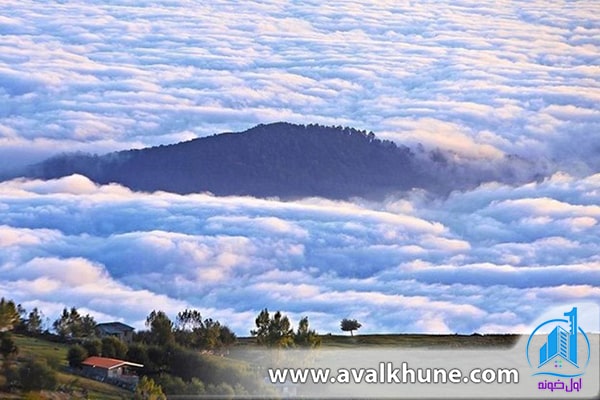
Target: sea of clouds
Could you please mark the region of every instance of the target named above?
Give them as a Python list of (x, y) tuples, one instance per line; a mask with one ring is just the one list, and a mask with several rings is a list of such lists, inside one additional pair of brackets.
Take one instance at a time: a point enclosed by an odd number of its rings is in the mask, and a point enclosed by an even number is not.
[(439, 200), (422, 193), (377, 203), (312, 199), (294, 202), (248, 198), (219, 198), (204, 194), (182, 196), (164, 193), (135, 193), (117, 185), (98, 186), (78, 175), (48, 182), (16, 180), (0, 184), (0, 295), (40, 308), (53, 320), (63, 306), (76, 306), (100, 320), (121, 319), (140, 328), (147, 313), (157, 307), (172, 314), (190, 305), (246, 334), (260, 308), (282, 309), (296, 320), (306, 314), (319, 332), (337, 332), (341, 317), (359, 318), (368, 332), (473, 332), (520, 331), (544, 308), (577, 300), (600, 301), (600, 176), (600, 4), (596, 1), (519, 1), (484, 3), (472, 0), (452, 1), (235, 2), (221, 1), (4, 1), (0, 5), (0, 170), (14, 168), (65, 151), (105, 152), (174, 142), (275, 121), (344, 125), (374, 131), (379, 137), (430, 149), (443, 148), (470, 162), (494, 163), (514, 153), (548, 173), (544, 180), (516, 186), (489, 184)]
[(425, 200), (420, 196), (374, 204), (313, 199), (292, 202), (244, 197), (219, 198), (204, 194), (136, 193), (117, 185), (98, 186), (79, 174), (51, 181), (12, 181), (0, 183), (0, 294), (14, 298), (29, 308), (36, 306), (53, 316), (65, 305), (75, 305), (101, 319), (121, 318), (139, 327), (150, 310), (159, 307), (172, 315), (190, 305), (231, 325), (240, 335), (248, 332), (259, 309), (282, 309), (296, 321), (306, 314), (320, 332), (337, 332), (340, 318), (358, 318), (369, 332), (494, 332), (521, 331), (545, 308), (577, 301), (600, 301), (600, 241), (600, 174), (579, 179), (563, 174), (517, 188), (492, 183), (466, 193), (456, 193), (444, 200)]
[(443, 146), (469, 156), (493, 158), (505, 153), (563, 161), (586, 170), (600, 168), (597, 153), (600, 136), (600, 92), (598, 55), (600, 51), (600, 6), (595, 0), (563, 1), (519, 1), (484, 3), (472, 0), (450, 1), (301, 1), (252, 2), (161, 0), (150, 2), (127, 0), (97, 1), (6, 1), (0, 3), (0, 156), (3, 166), (38, 159), (53, 152), (78, 150), (97, 152), (168, 143), (230, 130), (244, 130), (258, 123), (278, 121), (343, 125), (375, 131), (379, 136), (405, 143), (420, 142), (430, 147)]

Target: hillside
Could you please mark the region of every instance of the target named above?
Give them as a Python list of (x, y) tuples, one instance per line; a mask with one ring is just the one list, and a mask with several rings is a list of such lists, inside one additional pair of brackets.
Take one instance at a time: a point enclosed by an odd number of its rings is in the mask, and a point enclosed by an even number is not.
[[(335, 199), (345, 199), (353, 197), (378, 198), (416, 188), (420, 188), (439, 193), (475, 186), (485, 181), (513, 179), (510, 175), (479, 165), (461, 165), (453, 163), (448, 155), (438, 150), (426, 152), (421, 149), (417, 153), (405, 146), (398, 145), (390, 141), (377, 139), (374, 134), (350, 128), (290, 124), (281, 122), (256, 127), (240, 133), (224, 133), (171, 145), (117, 152), (101, 156), (82, 154), (68, 154), (55, 157), (30, 167), (17, 176), (50, 179), (79, 173), (101, 184), (115, 182), (139, 191), (168, 191), (182, 194), (202, 192), (211, 192), (216, 195), (247, 195), (259, 197), (275, 196), (286, 199), (317, 196)], [(506, 164), (515, 164), (513, 159)]]
[[(44, 359), (57, 372), (58, 386), (54, 391), (45, 390), (39, 398), (45, 398), (58, 400), (67, 399), (120, 399), (131, 398), (132, 393), (118, 387), (86, 378), (82, 376), (71, 374), (67, 366), (67, 355), (68, 345), (46, 340), (41, 337), (37, 338), (15, 334), (13, 337), (19, 349), (19, 353), (15, 360), (10, 363), (15, 367), (19, 367), (27, 358)], [(510, 348), (519, 339), (519, 335), (437, 335), (415, 334), (398, 334), (358, 335), (352, 337), (347, 335), (321, 335), (321, 348), (330, 349), (377, 348), (383, 347), (398, 348), (439, 348), (443, 349), (460, 348), (466, 349), (487, 347), (504, 348)], [(247, 349), (259, 348), (254, 337), (238, 338), (237, 345), (229, 349), (227, 358), (212, 356), (213, 362), (212, 366), (221, 368), (242, 361), (252, 364), (257, 361), (248, 357)], [(0, 368), (0, 398), (21, 398), (21, 392), (3, 392), (2, 388), (7, 382)]]
[[(131, 392), (125, 390), (115, 386), (100, 382), (77, 375), (71, 374), (67, 368), (67, 357), (68, 345), (45, 340), (41, 338), (37, 338), (16, 334), (12, 336), (19, 349), (19, 354), (14, 363), (10, 363), (15, 367), (19, 367), (26, 359), (31, 358), (41, 360), (43, 359), (57, 371), (57, 378), (59, 387), (56, 391), (52, 392), (45, 391), (45, 395), (41, 398), (66, 399), (71, 399), (86, 398), (85, 392), (88, 399), (99, 399), (114, 400), (131, 398)], [(9, 398), (23, 398), (17, 393), (12, 393), (2, 392), (2, 387), (6, 382), (1, 370), (0, 372), (0, 399)]]

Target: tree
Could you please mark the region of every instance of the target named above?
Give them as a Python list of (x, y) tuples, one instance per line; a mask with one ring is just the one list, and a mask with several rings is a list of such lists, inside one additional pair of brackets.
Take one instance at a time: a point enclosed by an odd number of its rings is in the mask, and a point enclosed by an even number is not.
[(280, 347), (287, 347), (293, 344), (293, 330), (290, 322), (287, 316), (283, 316), (279, 310), (273, 316), (270, 322), (268, 342), (272, 345)]
[(161, 386), (156, 384), (153, 379), (143, 376), (140, 380), (136, 388), (134, 396), (134, 400), (166, 400), (166, 397), (162, 390)]
[(82, 318), (78, 311), (75, 307), (72, 307), (69, 314), (67, 322), (70, 336), (73, 337), (83, 337), (82, 322)]
[(212, 320), (211, 318), (208, 318), (203, 321), (202, 326), (195, 331), (198, 336), (198, 343), (199, 347), (206, 349), (214, 349), (221, 346), (220, 338), (221, 330), (221, 325), (219, 321)]
[(88, 357), (88, 353), (85, 348), (80, 345), (74, 345), (69, 348), (67, 355), (67, 359), (71, 367), (79, 367), (84, 360)]
[(203, 324), (201, 313), (197, 310), (186, 309), (183, 311), (179, 312), (176, 318), (176, 326), (178, 330), (185, 331), (193, 331), (194, 329), (201, 328)]
[(26, 323), (26, 328), (27, 332), (32, 333), (40, 333), (42, 328), (42, 316), (40, 312), (36, 306), (28, 315)]
[(154, 342), (160, 345), (165, 345), (169, 343), (173, 342), (174, 337), (173, 332), (173, 323), (163, 311), (158, 311), (153, 310), (148, 316), (146, 320), (146, 326), (150, 327), (151, 332)]
[(230, 345), (235, 342), (235, 335), (227, 326), (223, 325), (217, 320), (211, 318), (207, 318), (203, 320), (200, 312), (196, 310), (187, 309), (177, 314), (174, 335), (176, 342), (185, 347), (208, 349), (210, 350)]
[(293, 330), (287, 316), (283, 316), (279, 310), (271, 318), (268, 311), (266, 308), (260, 312), (255, 321), (257, 329), (251, 331), (251, 335), (256, 336), (259, 344), (263, 344), (268, 346), (281, 347), (287, 347), (293, 344)]
[(57, 377), (56, 372), (49, 367), (46, 363), (38, 359), (34, 360), (29, 360), (19, 368), (19, 376), (22, 387), (24, 391), (29, 391), (52, 390), (56, 387), (57, 381)]
[(147, 347), (147, 356), (148, 362), (144, 364), (144, 370), (154, 374), (168, 371), (169, 367), (169, 349), (163, 346), (152, 345)]
[(227, 347), (231, 346), (232, 345), (236, 342), (236, 336), (234, 332), (228, 327), (224, 325), (220, 327), (219, 338), (219, 339), (222, 346)]
[(257, 329), (250, 331), (251, 335), (256, 336), (259, 343), (264, 341), (268, 335), (269, 330), (270, 316), (268, 311), (265, 307), (265, 309), (261, 311), (255, 320), (255, 324)]
[(62, 338), (66, 338), (69, 334), (70, 330), (69, 329), (69, 313), (67, 309), (68, 308), (64, 308), (61, 315), (58, 319), (53, 322), (53, 327), (57, 334)]
[(354, 330), (358, 330), (362, 326), (356, 319), (352, 319), (352, 320), (344, 318), (341, 322), (341, 330), (344, 331), (350, 331), (351, 335), (352, 336), (353, 336), (353, 332)]
[(79, 313), (75, 307), (73, 307), (69, 310), (65, 307), (62, 312), (60, 317), (53, 322), (53, 327), (57, 334), (63, 338), (70, 337), (82, 337), (82, 319)]
[(71, 309), (64, 308), (59, 318), (53, 322), (53, 327), (57, 334), (63, 338), (69, 337), (76, 338), (87, 337), (94, 336), (96, 324), (93, 317), (88, 314), (82, 317), (76, 308), (72, 307)]
[(19, 323), (20, 319), (19, 311), (20, 311), (12, 300), (6, 300), (3, 296), (0, 300), (0, 332), (4, 331), (11, 330)]
[(112, 336), (102, 338), (102, 356), (104, 357), (122, 359), (126, 357), (128, 348), (126, 344), (117, 338)]
[(81, 326), (81, 336), (84, 337), (90, 337), (95, 336), (96, 325), (97, 325), (93, 317), (88, 314), (87, 314), (83, 317), (82, 317), (80, 322)]
[(294, 336), (294, 342), (297, 346), (308, 347), (317, 347), (320, 345), (321, 341), (318, 335), (315, 330), (310, 330), (309, 327), (308, 317), (303, 317), (299, 322), (298, 328), (296, 333)]
[(102, 344), (101, 340), (97, 339), (90, 339), (92, 340), (87, 340), (82, 343), (83, 348), (87, 351), (89, 357), (90, 356), (100, 356), (102, 353)]
[(148, 365), (149, 359), (147, 350), (146, 346), (138, 343), (134, 343), (129, 346), (127, 353), (126, 359), (130, 361), (144, 365), (146, 368)]
[(202, 333), (203, 323), (201, 313), (196, 310), (186, 309), (183, 311), (179, 312), (176, 318), (175, 329), (174, 335), (177, 342), (183, 346), (188, 347), (198, 346), (201, 340), (200, 337)]
[(27, 312), (25, 308), (20, 304), (16, 304), (16, 309), (18, 316), (18, 318), (12, 329), (16, 331), (17, 332), (22, 333), (26, 331), (27, 329)]

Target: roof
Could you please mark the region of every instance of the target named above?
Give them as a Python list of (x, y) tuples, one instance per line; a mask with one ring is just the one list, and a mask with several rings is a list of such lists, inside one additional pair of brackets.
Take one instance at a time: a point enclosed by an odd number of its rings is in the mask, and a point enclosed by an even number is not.
[(112, 334), (125, 332), (134, 330), (134, 328), (130, 326), (120, 322), (109, 322), (107, 323), (101, 323), (96, 325), (96, 328), (108, 334)]
[(141, 364), (139, 364), (122, 360), (102, 357), (93, 356), (89, 357), (82, 362), (82, 365), (86, 365), (88, 366), (106, 369), (111, 369), (116, 368), (122, 366), (129, 366), (142, 368), (144, 366)]

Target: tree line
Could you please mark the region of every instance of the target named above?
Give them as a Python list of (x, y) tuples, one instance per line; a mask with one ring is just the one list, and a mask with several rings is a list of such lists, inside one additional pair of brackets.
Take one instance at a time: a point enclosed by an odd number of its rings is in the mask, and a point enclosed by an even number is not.
[[(246, 364), (230, 359), (212, 356), (216, 354), (224, 355), (238, 338), (229, 327), (217, 320), (202, 315), (200, 311), (193, 309), (186, 309), (179, 312), (173, 321), (164, 311), (154, 310), (148, 314), (145, 323), (146, 329), (135, 333), (131, 342), (127, 343), (116, 337), (97, 337), (95, 318), (88, 314), (83, 315), (74, 307), (64, 309), (52, 325), (56, 335), (42, 331), (42, 312), (35, 308), (28, 313), (21, 305), (2, 298), (0, 302), (0, 353), (3, 358), (3, 373), (6, 385), (29, 390), (53, 389), (56, 385), (56, 371), (41, 360), (29, 360), (18, 369), (10, 361), (19, 351), (9, 331), (31, 335), (44, 335), (55, 340), (71, 343), (67, 353), (68, 366), (75, 372), (80, 368), (82, 362), (92, 355), (126, 360), (144, 365), (139, 372), (144, 379), (140, 390), (173, 394), (208, 395), (217, 396), (250, 395), (264, 392), (265, 388), (257, 386), (256, 372)], [(257, 316), (254, 322), (255, 328), (250, 331), (257, 344), (268, 347), (287, 348), (295, 347), (314, 348), (321, 344), (321, 338), (315, 330), (310, 328), (308, 316), (301, 318), (296, 329), (288, 317), (279, 311), (271, 313), (265, 307)], [(362, 326), (356, 320), (342, 319), (340, 326), (342, 330), (352, 332)]]
[[(210, 318), (204, 318), (197, 309), (185, 309), (177, 314), (175, 321), (171, 320), (164, 311), (154, 310), (147, 316), (145, 325), (149, 329), (137, 332), (134, 337), (135, 342), (163, 345), (174, 342), (190, 348), (211, 350), (230, 346), (236, 342), (236, 335), (228, 326)], [(258, 344), (281, 347), (299, 346), (317, 347), (320, 342), (318, 334), (309, 328), (309, 322), (306, 316), (301, 319), (295, 332), (288, 317), (278, 311), (271, 315), (266, 307), (258, 315), (255, 320), (256, 329), (249, 331), (255, 337)], [(42, 334), (43, 314), (36, 306), (28, 313), (21, 305), (1, 297), (0, 302), (0, 332), (11, 331), (21, 333)], [(97, 323), (91, 314), (81, 315), (76, 307), (67, 308), (65, 307), (59, 317), (51, 324), (58, 337), (62, 339), (82, 339), (95, 337)], [(344, 318), (340, 324), (340, 330), (352, 333), (362, 326), (357, 320)], [(46, 329), (45, 333), (51, 333)]]

